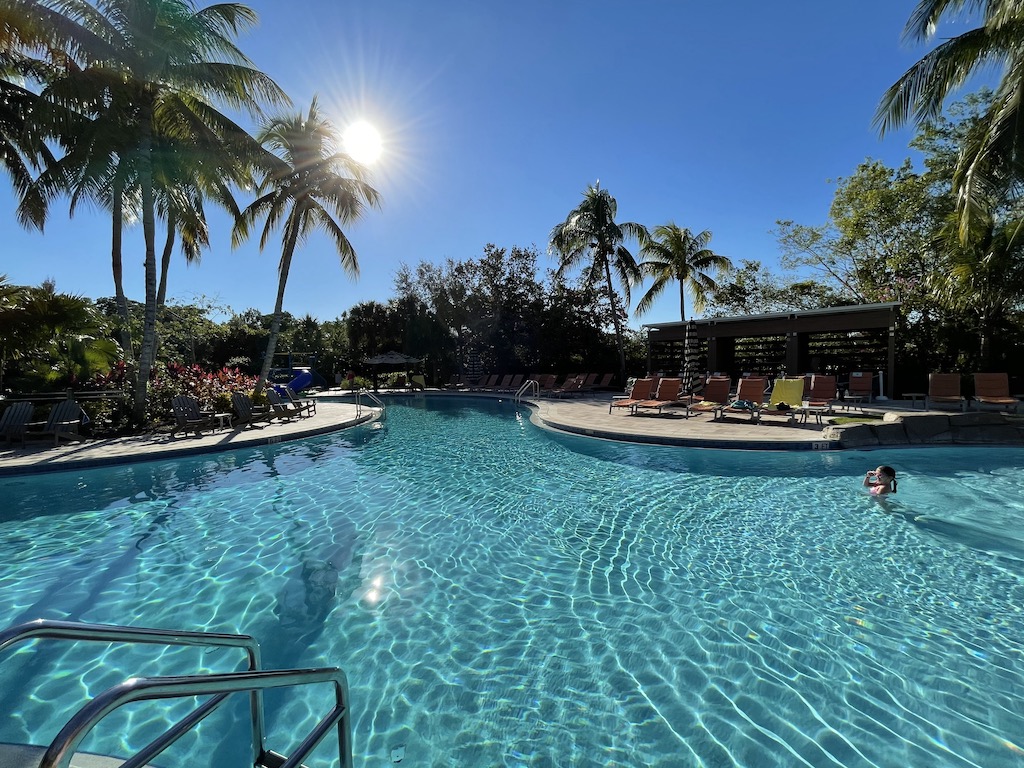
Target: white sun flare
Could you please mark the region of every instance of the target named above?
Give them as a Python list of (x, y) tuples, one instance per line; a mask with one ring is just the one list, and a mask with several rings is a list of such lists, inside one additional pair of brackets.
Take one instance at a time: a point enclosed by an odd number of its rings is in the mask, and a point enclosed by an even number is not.
[(379, 159), (382, 151), (382, 143), (380, 134), (372, 125), (365, 121), (357, 121), (346, 128), (342, 135), (342, 140), (345, 152), (358, 162), (364, 165), (371, 165)]

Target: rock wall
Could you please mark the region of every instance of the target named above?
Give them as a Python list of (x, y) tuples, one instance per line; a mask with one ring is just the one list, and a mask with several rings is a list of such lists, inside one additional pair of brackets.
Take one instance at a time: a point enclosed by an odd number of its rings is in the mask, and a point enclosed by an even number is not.
[(838, 440), (843, 448), (935, 444), (1024, 445), (1024, 417), (1012, 416), (988, 412), (976, 412), (941, 414), (910, 414), (903, 412), (886, 412), (882, 422), (858, 424), (830, 425), (824, 428), (822, 435), (825, 439)]

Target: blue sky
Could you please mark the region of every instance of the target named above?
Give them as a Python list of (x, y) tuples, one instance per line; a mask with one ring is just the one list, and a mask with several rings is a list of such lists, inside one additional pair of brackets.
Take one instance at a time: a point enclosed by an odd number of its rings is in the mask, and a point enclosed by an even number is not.
[[(360, 278), (345, 276), (327, 240), (316, 233), (294, 257), (284, 309), (327, 321), (362, 300), (388, 300), (399, 264), (479, 257), (485, 244), (538, 246), (544, 267), (556, 265), (546, 254), (548, 233), (580, 201), (583, 190), (597, 180), (618, 199), (620, 219), (652, 226), (668, 222), (714, 233), (711, 248), (731, 258), (777, 263), (778, 248), (771, 231), (779, 218), (820, 225), (826, 216), (833, 189), (827, 180), (848, 175), (868, 156), (895, 165), (908, 156), (909, 129), (880, 138), (870, 123), (880, 96), (927, 49), (901, 43), (901, 32), (916, 0), (861, 0), (855, 3), (790, 0), (784, 3), (578, 0), (525, 0), (513, 4), (487, 0), (378, 0), (358, 3), (335, 0), (252, 0), (262, 24), (239, 41), (244, 51), (282, 86), (300, 109), (317, 93), (324, 111), (340, 126), (361, 118), (378, 126), (386, 146), (373, 178), (383, 197), (382, 208), (346, 229), (360, 259)], [(13, 217), (14, 202), (7, 184), (0, 184), (5, 274), (15, 284), (36, 284), (53, 277), (59, 290), (95, 297), (112, 295), (108, 218), (85, 208), (69, 221), (65, 202), (54, 207), (45, 234), (21, 230)], [(173, 301), (188, 302), (200, 294), (235, 310), (272, 311), (276, 292), (279, 239), (261, 254), (254, 242), (232, 251), (228, 219), (212, 214), (213, 246), (194, 267), (175, 254), (168, 293)], [(144, 300), (142, 227), (134, 227), (125, 241), (125, 288), (132, 299)], [(678, 319), (678, 300), (672, 289), (652, 311), (632, 324)]]

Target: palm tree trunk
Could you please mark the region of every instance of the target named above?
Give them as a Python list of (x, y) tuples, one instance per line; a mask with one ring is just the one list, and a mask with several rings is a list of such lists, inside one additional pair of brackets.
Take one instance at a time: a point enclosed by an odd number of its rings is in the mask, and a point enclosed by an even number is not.
[(685, 307), (685, 288), (681, 279), (679, 282), (680, 304), (680, 320), (685, 322), (686, 318)]
[(283, 301), (292, 259), (298, 235), (298, 224), (290, 221), (291, 225), (287, 231), (279, 272), (279, 284), (276, 302), (266, 351), (259, 379), (255, 387), (257, 393), (261, 392), (266, 387), (272, 365), (280, 330), (283, 313)]
[(173, 213), (168, 213), (167, 228), (167, 234), (161, 261), (159, 284), (157, 292), (157, 305), (158, 309), (164, 307), (165, 303), (168, 271), (175, 241), (176, 225), (175, 219)]
[(607, 290), (610, 303), (613, 323), (616, 338), (616, 342), (620, 360), (620, 374), (622, 382), (626, 380), (626, 368), (624, 352), (624, 346), (620, 319), (617, 308), (616, 294), (612, 280), (610, 268), (610, 261), (605, 259), (605, 266)]
[(140, 143), (139, 172), (142, 195), (143, 228), (145, 243), (145, 304), (143, 336), (134, 396), (133, 419), (137, 425), (145, 425), (148, 394), (148, 383), (151, 370), (155, 361), (156, 343), (157, 289), (157, 273), (155, 249), (155, 201), (152, 171), (152, 104), (143, 106), (141, 118), (142, 136)]
[(115, 173), (115, 180), (112, 201), (112, 268), (115, 291), (115, 305), (120, 324), (119, 333), (121, 347), (127, 360), (134, 360), (134, 353), (132, 346), (130, 319), (127, 301), (123, 287), (123, 268), (122, 257), (123, 235), (123, 184), (119, 173)]

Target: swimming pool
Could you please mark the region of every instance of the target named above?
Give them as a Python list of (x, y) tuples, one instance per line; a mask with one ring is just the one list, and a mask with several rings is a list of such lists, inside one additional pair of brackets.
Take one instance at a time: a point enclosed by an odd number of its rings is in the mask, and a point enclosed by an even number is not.
[[(830, 453), (729, 452), (629, 445), (555, 434), (534, 427), (512, 403), (421, 398), (390, 407), (384, 424), (292, 444), (158, 463), (0, 480), (0, 625), (39, 617), (250, 633), (262, 642), (265, 667), (341, 665), (351, 684), (356, 765), (457, 766), (1020, 766), (1024, 728), (1024, 450), (944, 449)], [(38, 644), (0, 658), (0, 689), (14, 717), (0, 718), (0, 741), (46, 742), (83, 698), (134, 674), (165, 674), (234, 667), (224, 652), (111, 648), (97, 658), (79, 647)], [(244, 702), (175, 746), (161, 764), (209, 764), (244, 765)], [(268, 697), (268, 746), (285, 753), (325, 709), (309, 692)], [(142, 745), (178, 713), (139, 707), (119, 715), (85, 745), (107, 753)], [(880, 463), (893, 464), (900, 474), (899, 499), (884, 506), (859, 489), (863, 471)]]

